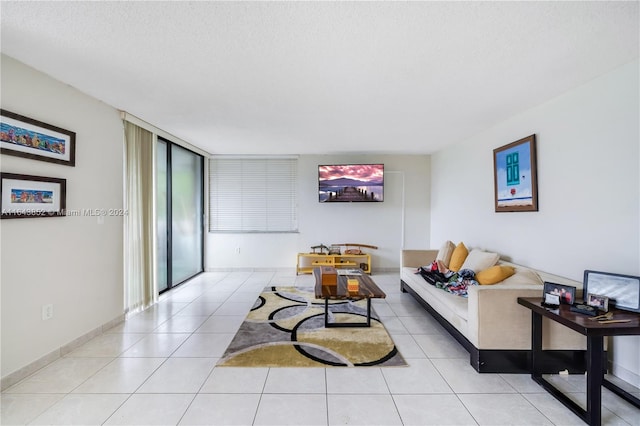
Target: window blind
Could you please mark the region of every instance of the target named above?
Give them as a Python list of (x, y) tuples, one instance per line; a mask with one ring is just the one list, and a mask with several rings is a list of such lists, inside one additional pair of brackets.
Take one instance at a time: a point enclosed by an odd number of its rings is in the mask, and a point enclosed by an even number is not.
[(297, 232), (297, 158), (264, 158), (212, 157), (209, 166), (209, 232)]

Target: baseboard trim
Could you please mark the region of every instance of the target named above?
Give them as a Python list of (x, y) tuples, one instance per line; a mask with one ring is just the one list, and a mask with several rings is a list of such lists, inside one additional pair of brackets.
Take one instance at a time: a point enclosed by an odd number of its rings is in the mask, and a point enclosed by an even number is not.
[(68, 354), (90, 340), (102, 334), (108, 330), (125, 321), (125, 315), (123, 314), (107, 322), (100, 326), (88, 332), (68, 343), (52, 351), (35, 361), (0, 379), (0, 392), (5, 390), (62, 357)]
[[(401, 279), (401, 291), (411, 294), (467, 351), (470, 355), (470, 363), (478, 373), (495, 373), (526, 374), (530, 373), (531, 359), (531, 350), (496, 350), (478, 349), (461, 333), (434, 309), (407, 284)], [(586, 370), (586, 350), (545, 350), (542, 368), (544, 374), (556, 374), (565, 370), (572, 374), (583, 374)]]

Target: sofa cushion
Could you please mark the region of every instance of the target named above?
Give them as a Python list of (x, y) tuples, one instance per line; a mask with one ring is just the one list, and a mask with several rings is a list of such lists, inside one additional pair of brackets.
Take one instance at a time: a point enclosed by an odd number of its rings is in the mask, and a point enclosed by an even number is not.
[(492, 266), (496, 265), (499, 259), (499, 254), (491, 252), (487, 252), (477, 249), (472, 249), (464, 261), (460, 269), (469, 269), (475, 272), (476, 274), (480, 271), (482, 271)]
[(442, 245), (436, 257), (436, 261), (440, 261), (447, 267), (448, 267), (454, 250), (456, 246), (452, 241), (448, 240)]
[(515, 274), (507, 278), (503, 282), (503, 284), (512, 285), (531, 285), (531, 284), (543, 286), (544, 282), (536, 272), (528, 268), (516, 266), (515, 269)]
[(462, 241), (456, 247), (453, 252), (448, 267), (450, 270), (456, 272), (460, 270), (463, 264), (469, 253), (468, 249), (466, 247)]
[(511, 266), (503, 265), (495, 265), (483, 270), (482, 270), (476, 274), (476, 279), (480, 285), (490, 285), (499, 283), (511, 276), (515, 274), (515, 268)]

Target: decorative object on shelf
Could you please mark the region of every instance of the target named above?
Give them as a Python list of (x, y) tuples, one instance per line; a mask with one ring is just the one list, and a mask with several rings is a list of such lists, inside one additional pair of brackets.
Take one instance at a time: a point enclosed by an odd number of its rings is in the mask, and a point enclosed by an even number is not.
[(329, 249), (328, 254), (332, 254), (339, 255), (341, 254), (341, 250), (339, 246), (335, 245), (331, 245)]
[(536, 149), (535, 134), (493, 150), (494, 158), (494, 177), (495, 211), (500, 212), (538, 211), (537, 176)]
[[(376, 246), (364, 244), (356, 243), (343, 243), (341, 244), (332, 244), (332, 246), (345, 246), (347, 247), (344, 251), (345, 254), (363, 254), (362, 250), (361, 249), (362, 247), (374, 249), (378, 249), (378, 247)], [(356, 247), (354, 248), (349, 248), (351, 247)]]
[(608, 297), (608, 307), (620, 309), (640, 313), (640, 277), (636, 276), (605, 272), (584, 270), (583, 293), (586, 296), (585, 303), (589, 302), (588, 295), (592, 294)]
[(9, 111), (0, 109), (0, 153), (70, 166), (75, 166), (75, 132), (67, 130), (32, 119)]
[(325, 250), (328, 254), (329, 253), (329, 249), (326, 245), (322, 244), (318, 244), (320, 245), (312, 246), (311, 245), (312, 253), (315, 254), (317, 249), (320, 252), (316, 254), (320, 254), (323, 254)]
[[(576, 287), (572, 286), (558, 284), (550, 282), (544, 282), (543, 293), (543, 297), (544, 303), (548, 303), (547, 301), (556, 300), (557, 296), (558, 305), (563, 304), (573, 305), (575, 301)], [(555, 303), (549, 303), (550, 304), (557, 304)]]
[(1, 198), (0, 205), (2, 219), (65, 216), (66, 200), (66, 179), (8, 173), (0, 173)]

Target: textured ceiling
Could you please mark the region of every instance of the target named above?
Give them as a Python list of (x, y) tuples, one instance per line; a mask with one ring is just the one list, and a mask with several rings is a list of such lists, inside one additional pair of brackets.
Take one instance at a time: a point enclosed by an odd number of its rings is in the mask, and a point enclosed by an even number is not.
[(119, 2), (1, 2), (1, 51), (118, 109), (124, 110), (213, 154), (429, 153), (462, 140), (639, 57), (639, 2)]

